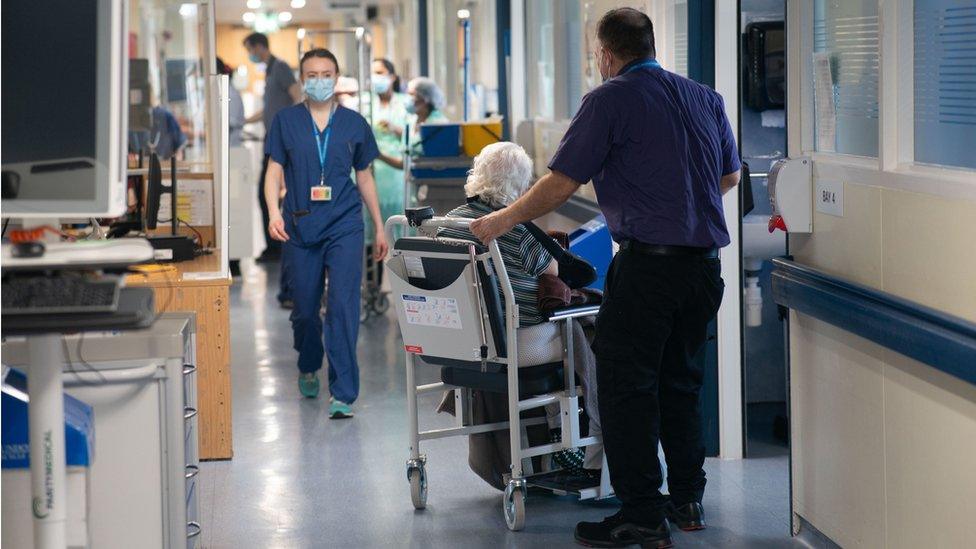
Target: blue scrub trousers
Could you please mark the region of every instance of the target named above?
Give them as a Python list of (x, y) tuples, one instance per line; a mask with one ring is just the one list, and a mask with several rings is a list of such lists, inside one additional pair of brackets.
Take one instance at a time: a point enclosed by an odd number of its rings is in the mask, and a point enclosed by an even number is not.
[[(356, 354), (360, 314), (364, 240), (363, 228), (361, 224), (314, 244), (300, 245), (289, 241), (284, 244), (282, 261), (289, 278), (289, 287), (294, 303), (291, 318), (294, 335), (294, 347), (299, 354), (298, 367), (302, 373), (315, 372), (321, 368), (323, 355), (327, 355), (329, 388), (332, 397), (346, 403), (353, 403), (359, 395), (359, 372)], [(329, 280), (324, 330), (321, 312), (321, 302), (326, 272)]]

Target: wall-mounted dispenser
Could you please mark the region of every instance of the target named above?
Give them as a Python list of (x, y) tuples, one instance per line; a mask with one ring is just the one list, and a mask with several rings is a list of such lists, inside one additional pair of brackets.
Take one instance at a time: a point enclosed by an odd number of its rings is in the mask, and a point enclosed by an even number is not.
[(774, 163), (770, 170), (768, 182), (769, 194), (773, 213), (769, 221), (768, 231), (772, 232), (777, 229), (792, 233), (812, 233), (813, 226), (812, 160), (808, 157), (781, 159)]

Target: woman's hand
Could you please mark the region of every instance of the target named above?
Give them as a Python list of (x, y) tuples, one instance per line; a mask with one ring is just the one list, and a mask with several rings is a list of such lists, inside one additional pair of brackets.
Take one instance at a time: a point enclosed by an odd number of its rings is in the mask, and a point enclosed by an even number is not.
[(383, 260), (387, 254), (389, 247), (384, 231), (384, 227), (380, 226), (376, 228), (375, 235), (376, 233), (373, 249), (373, 254), (374, 260), (379, 261)]
[(270, 219), (268, 229), (272, 238), (279, 241), (284, 242), (289, 240), (289, 237), (285, 230), (283, 218), (280, 214), (274, 214)]

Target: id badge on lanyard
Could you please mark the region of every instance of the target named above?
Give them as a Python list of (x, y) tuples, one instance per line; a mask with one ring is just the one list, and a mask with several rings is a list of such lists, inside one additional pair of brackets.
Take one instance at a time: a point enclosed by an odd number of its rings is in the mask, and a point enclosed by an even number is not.
[(320, 169), (320, 177), (318, 185), (312, 186), (310, 190), (310, 200), (313, 202), (323, 202), (332, 200), (332, 188), (326, 184), (325, 178), (326, 174), (326, 156), (328, 148), (328, 143), (332, 128), (332, 118), (335, 111), (334, 105), (325, 132), (320, 132), (310, 112), (310, 118), (312, 123), (314, 136), (316, 140), (316, 147), (319, 159)]

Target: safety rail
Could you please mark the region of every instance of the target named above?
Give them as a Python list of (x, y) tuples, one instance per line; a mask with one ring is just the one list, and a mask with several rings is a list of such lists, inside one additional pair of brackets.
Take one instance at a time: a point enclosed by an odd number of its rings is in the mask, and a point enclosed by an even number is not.
[(784, 259), (773, 259), (772, 290), (775, 303), (833, 325), (968, 382), (976, 385), (976, 323), (951, 315), (881, 291), (835, 277), (822, 271)]

